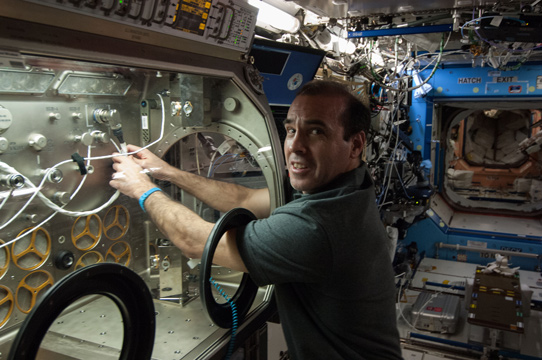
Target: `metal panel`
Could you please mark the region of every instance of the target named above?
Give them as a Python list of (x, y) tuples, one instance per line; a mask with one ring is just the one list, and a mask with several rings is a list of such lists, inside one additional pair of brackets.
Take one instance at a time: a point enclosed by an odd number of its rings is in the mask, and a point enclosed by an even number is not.
[(390, 15), (404, 13), (413, 13), (425, 11), (434, 11), (462, 7), (472, 7), (476, 5), (482, 5), (494, 2), (482, 0), (441, 0), (428, 2), (420, 0), (406, 0), (398, 1), (388, 0), (382, 1), (360, 0), (338, 0), (334, 1), (322, 0), (294, 0), (295, 3), (314, 12), (319, 15), (336, 18), (343, 18), (347, 16)]
[[(272, 207), (280, 206), (284, 200), (283, 188), (284, 168), (278, 136), (267, 101), (244, 76), (252, 65), (235, 60), (205, 56), (200, 53), (150, 45), (70, 29), (72, 23), (53, 10), (47, 12), (58, 25), (71, 23), (65, 28), (30, 22), (29, 16), (20, 14), (21, 2), (3, 2), (3, 17), (1, 22), (0, 76), (11, 76), (0, 88), (0, 161), (4, 166), (0, 170), (0, 202), (0, 239), (14, 242), (0, 249), (0, 298), (8, 300), (0, 304), (0, 353), (8, 353), (13, 336), (40, 294), (77, 267), (104, 261), (122, 263), (143, 277), (156, 299), (158, 318), (156, 358), (203, 358), (219, 351), (228, 342), (227, 331), (211, 325), (197, 298), (198, 291), (195, 279), (199, 271), (196, 260), (193, 268), (186, 268), (187, 261), (179, 252), (157, 249), (162, 236), (134, 199), (112, 197), (115, 192), (108, 183), (112, 173), (110, 156), (118, 147), (117, 130), (122, 129), (124, 141), (146, 147), (185, 170), (230, 181), (242, 182), (249, 186), (269, 187)], [(78, 310), (68, 314), (64, 323), (55, 329), (57, 343), (44, 351), (71, 357), (70, 346), (80, 342), (81, 351), (95, 351), (95, 359), (103, 353), (118, 355), (117, 336), (111, 333), (105, 344), (99, 327), (84, 331), (94, 320)], [(213, 222), (221, 214), (166, 184), (159, 184), (172, 196)], [(64, 201), (71, 213), (60, 214), (48, 219), (54, 212), (51, 205), (31, 196), (38, 192), (29, 186), (28, 179), (38, 186), (49, 169), (53, 169), (43, 182), (41, 194), (55, 202)], [(266, 310), (271, 290), (263, 287), (249, 317), (253, 319)], [(230, 291), (235, 291), (237, 278), (227, 269), (218, 268), (215, 278)], [(166, 271), (164, 261), (169, 254), (181, 263), (180, 276), (160, 278)], [(160, 302), (160, 290), (172, 284), (184, 301)], [(177, 103), (190, 102), (194, 110), (189, 115), (183, 106), (178, 112)], [(13, 174), (24, 176), (26, 185), (19, 187), (20, 181), (8, 181)], [(121, 32), (126, 27), (108, 22), (108, 31)], [(35, 240), (28, 236), (15, 240), (25, 229), (33, 229)], [(198, 134), (211, 141), (217, 146), (205, 149)], [(81, 168), (88, 172), (80, 191), (76, 191), (84, 178)], [(38, 8), (32, 3), (27, 3), (28, 13)], [(161, 41), (172, 40), (167, 36), (155, 35)], [(194, 122), (187, 121), (192, 114)], [(230, 157), (218, 158), (225, 153)]]

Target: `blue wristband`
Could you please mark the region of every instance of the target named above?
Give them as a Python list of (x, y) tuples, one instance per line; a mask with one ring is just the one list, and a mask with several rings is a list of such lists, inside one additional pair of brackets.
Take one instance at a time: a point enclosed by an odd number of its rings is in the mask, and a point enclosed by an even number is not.
[(146, 213), (146, 210), (144, 204), (147, 198), (153, 193), (157, 191), (162, 191), (160, 188), (156, 187), (154, 187), (144, 193), (139, 199), (139, 204), (142, 210)]

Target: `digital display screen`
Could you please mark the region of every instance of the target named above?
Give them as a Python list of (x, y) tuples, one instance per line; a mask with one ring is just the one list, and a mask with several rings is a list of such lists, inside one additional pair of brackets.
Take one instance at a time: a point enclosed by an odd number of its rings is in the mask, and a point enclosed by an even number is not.
[(289, 52), (284, 52), (272, 50), (268, 50), (256, 48), (251, 49), (251, 55), (254, 57), (256, 66), (260, 72), (264, 73), (277, 75), (281, 75), (288, 59), (290, 54)]
[(180, 4), (177, 15), (178, 20), (175, 27), (186, 32), (198, 35), (203, 36), (211, 7), (211, 2), (202, 0), (183, 0)]

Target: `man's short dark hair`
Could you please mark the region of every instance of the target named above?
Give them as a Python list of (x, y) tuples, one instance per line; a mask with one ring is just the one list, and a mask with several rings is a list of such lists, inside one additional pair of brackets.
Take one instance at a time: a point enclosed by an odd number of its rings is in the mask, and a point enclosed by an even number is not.
[(344, 139), (349, 140), (353, 135), (364, 131), (367, 136), (369, 130), (371, 121), (369, 109), (344, 85), (336, 81), (326, 80), (312, 80), (304, 85), (298, 92), (296, 96), (313, 96), (324, 95), (340, 97), (346, 99), (346, 106), (341, 118), (344, 129)]

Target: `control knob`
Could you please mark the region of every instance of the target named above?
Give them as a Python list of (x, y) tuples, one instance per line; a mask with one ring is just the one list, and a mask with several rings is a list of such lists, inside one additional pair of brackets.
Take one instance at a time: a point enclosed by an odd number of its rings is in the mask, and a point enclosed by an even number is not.
[(47, 144), (47, 138), (44, 136), (40, 134), (33, 134), (28, 138), (28, 142), (31, 147), (38, 151), (42, 150)]
[(228, 97), (230, 98), (225, 99), (224, 103), (224, 107), (227, 111), (232, 112), (234, 112), (237, 108), (239, 103), (238, 100), (232, 97)]
[(67, 250), (63, 250), (56, 254), (54, 261), (55, 267), (61, 270), (68, 270), (75, 262), (75, 256), (71, 251)]
[(78, 135), (74, 136), (74, 139), (76, 142), (80, 142), (86, 146), (88, 146), (92, 145), (94, 138), (91, 134), (91, 133), (86, 132), (88, 133), (83, 133), (82, 135)]

